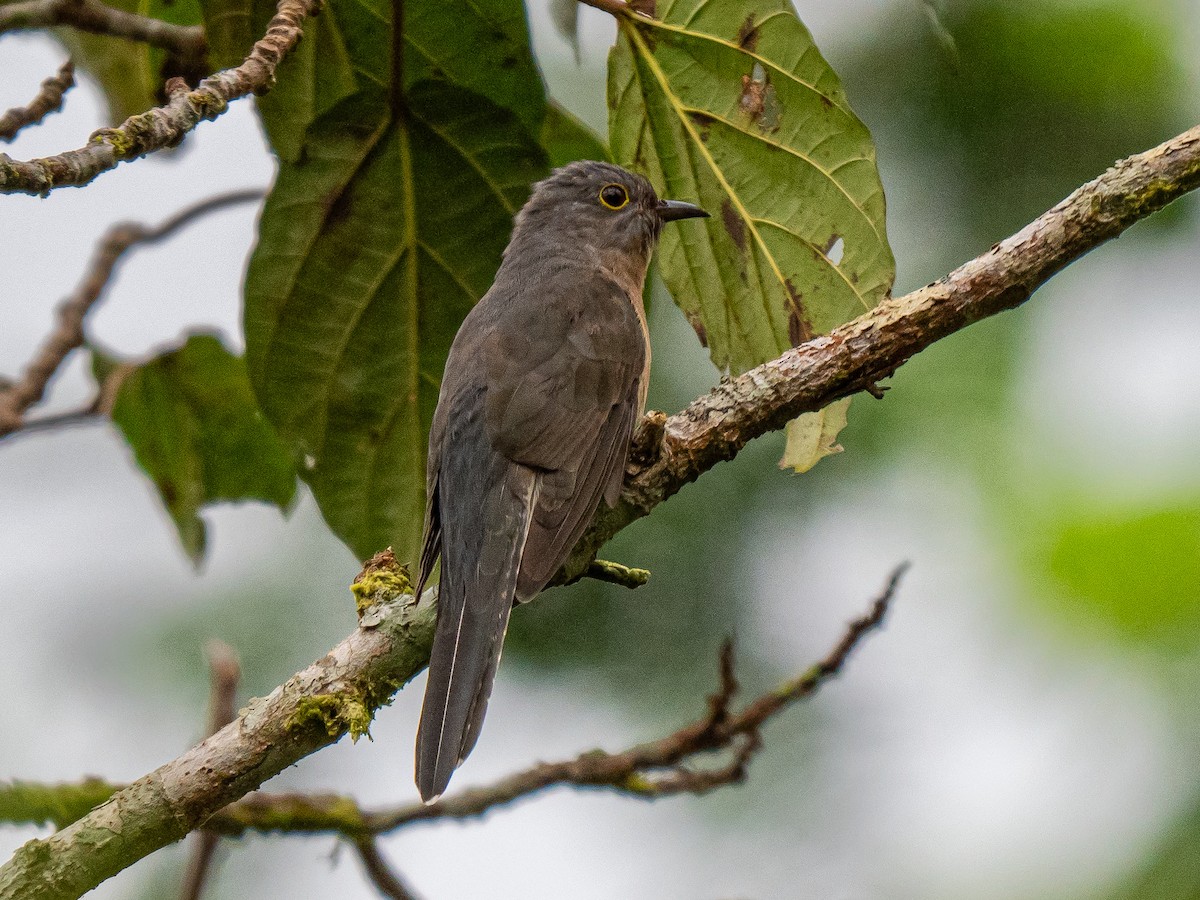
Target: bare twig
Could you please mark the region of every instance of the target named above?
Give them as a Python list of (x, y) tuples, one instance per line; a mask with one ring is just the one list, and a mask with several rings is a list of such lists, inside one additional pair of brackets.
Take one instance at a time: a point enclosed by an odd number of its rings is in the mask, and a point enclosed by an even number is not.
[[(885, 589), (873, 603), (868, 614), (852, 622), (830, 654), (807, 671), (753, 700), (738, 713), (728, 710), (738, 686), (734, 677), (731, 645), (725, 644), (721, 656), (719, 689), (709, 700), (707, 715), (661, 739), (619, 753), (589, 752), (567, 762), (541, 764), (484, 788), (477, 788), (428, 804), (414, 804), (364, 815), (368, 829), (378, 834), (418, 820), (475, 817), (491, 809), (557, 785), (601, 787), (645, 797), (659, 797), (686, 792), (697, 794), (743, 780), (749, 759), (760, 746), (759, 730), (766, 720), (788, 706), (815, 693), (824, 683), (839, 673), (855, 646), (882, 622), (907, 564), (894, 570)], [(692, 770), (684, 764), (701, 753), (730, 748), (734, 753), (727, 764), (714, 769)]]
[(0, 390), (0, 439), (23, 429), (40, 429), (79, 422), (110, 409), (115, 386), (110, 389), (103, 385), (94, 401), (85, 407), (56, 416), (48, 416), (30, 423), (24, 420), (25, 412), (44, 397), (49, 382), (70, 354), (84, 343), (84, 319), (102, 297), (117, 265), (127, 251), (135, 246), (155, 244), (169, 238), (180, 229), (211, 212), (239, 204), (258, 201), (264, 196), (261, 190), (245, 190), (217, 196), (183, 210), (156, 227), (132, 223), (118, 224), (108, 231), (98, 246), (86, 276), (74, 293), (60, 305), (56, 327), (20, 377)]
[(257, 42), (243, 63), (205, 78), (193, 91), (180, 79), (170, 79), (166, 86), (168, 101), (165, 105), (131, 117), (118, 127), (99, 130), (92, 135), (84, 147), (49, 157), (19, 162), (0, 153), (0, 193), (21, 193), (44, 195), (55, 188), (87, 184), (100, 174), (116, 167), (120, 162), (137, 158), (161, 149), (178, 145), (190, 131), (202, 121), (215, 119), (227, 109), (230, 102), (253, 93), (264, 93), (273, 86), (276, 67), (300, 39), (303, 22), (318, 11), (321, 0), (279, 0), (276, 12), (264, 37)]
[[(251, 831), (278, 833), (336, 832), (358, 847), (379, 835), (419, 821), (470, 818), (558, 785), (601, 788), (642, 797), (662, 797), (682, 793), (701, 794), (721, 786), (743, 781), (751, 757), (762, 746), (758, 735), (762, 724), (788, 706), (811, 695), (841, 671), (852, 651), (884, 618), (907, 564), (894, 569), (886, 587), (863, 617), (851, 622), (830, 654), (802, 674), (757, 697), (738, 712), (730, 710), (738, 688), (734, 672), (732, 643), (726, 641), (720, 653), (718, 689), (708, 699), (706, 713), (698, 720), (658, 740), (615, 753), (593, 750), (563, 762), (543, 763), (484, 787), (473, 788), (429, 805), (413, 804), (378, 810), (361, 809), (353, 799), (336, 795), (254, 793), (216, 813), (203, 825), (206, 830), (231, 837)], [(729, 750), (729, 760), (717, 766), (694, 768), (688, 765), (706, 753)], [(32, 793), (29, 785), (14, 785), (12, 791), (28, 795)], [(73, 797), (79, 786), (62, 785), (65, 797)], [(40, 799), (36, 807), (43, 810), (50, 804)], [(94, 796), (96, 786), (90, 782), (88, 796)], [(4, 808), (4, 791), (0, 788), (0, 809)]]
[[(236, 653), (230, 646), (222, 641), (213, 639), (206, 645), (206, 654), (209, 663), (211, 682), (208, 718), (206, 734), (211, 736), (234, 719), (236, 714), (236, 694), (241, 672)], [(193, 852), (182, 882), (180, 900), (200, 900), (215, 856), (220, 836), (208, 831), (195, 834)]]
[(207, 47), (203, 28), (199, 26), (182, 26), (108, 6), (96, 0), (24, 0), (19, 2), (0, 5), (0, 33), (60, 26), (67, 26), (81, 31), (133, 40), (166, 50), (183, 60), (198, 61), (206, 55)]
[[(0, 115), (0, 141), (12, 141), (23, 128), (39, 123), (48, 115), (61, 109), (64, 95), (74, 84), (74, 63), (68, 59), (59, 69), (57, 73), (43, 81), (37, 94), (28, 106), (12, 108)], [(0, 16), (9, 7), (0, 6)]]
[(382, 854), (373, 838), (362, 838), (354, 841), (354, 846), (363, 866), (365, 874), (382, 896), (396, 900), (417, 900), (417, 896), (392, 869)]

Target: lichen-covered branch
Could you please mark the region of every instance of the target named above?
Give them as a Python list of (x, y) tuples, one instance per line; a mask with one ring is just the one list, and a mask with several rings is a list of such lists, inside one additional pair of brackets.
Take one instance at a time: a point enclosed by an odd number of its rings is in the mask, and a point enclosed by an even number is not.
[(171, 79), (166, 86), (168, 101), (165, 105), (131, 117), (118, 127), (101, 129), (93, 133), (84, 147), (49, 157), (18, 162), (0, 153), (0, 193), (20, 193), (43, 195), (58, 187), (83, 186), (120, 163), (177, 144), (202, 121), (215, 119), (227, 109), (230, 102), (253, 93), (264, 93), (273, 86), (275, 71), (279, 63), (300, 39), (305, 19), (319, 11), (321, 0), (281, 0), (266, 32), (239, 66), (221, 71), (204, 79), (194, 90), (181, 79)]
[[(560, 785), (602, 788), (639, 797), (658, 797), (681, 793), (701, 793), (742, 780), (751, 757), (761, 747), (757, 732), (772, 715), (811, 695), (842, 670), (854, 648), (884, 619), (907, 564), (897, 568), (866, 614), (850, 623), (834, 648), (821, 661), (734, 712), (731, 708), (738, 686), (734, 675), (732, 647), (728, 642), (721, 652), (719, 685), (702, 717), (665, 737), (615, 753), (594, 750), (562, 762), (541, 763), (487, 786), (469, 789), (429, 804), (408, 804), (392, 808), (362, 809), (352, 798), (335, 795), (254, 793), (214, 814), (203, 826), (207, 831), (232, 837), (252, 831), (267, 833), (337, 833), (359, 847), (379, 835), (416, 822), (477, 817), (498, 807)], [(42, 821), (47, 817), (61, 827), (86, 811), (70, 801), (86, 784), (92, 797), (101, 792), (97, 783), (41, 787), (46, 793), (62, 792), (63, 802), (54, 808), (57, 814), (46, 816), (47, 801), (24, 784), (0, 785), (0, 821)], [(716, 766), (693, 767), (698, 758), (715, 751), (728, 751), (728, 760)], [(18, 799), (31, 805), (27, 811), (15, 805)], [(109, 784), (109, 793), (125, 789)]]
[(297, 674), (266, 697), (252, 700), (237, 719), (181, 756), (121, 790), (91, 812), (47, 838), (29, 841), (0, 870), (0, 897), (4, 900), (73, 900), (137, 860), (195, 830), (216, 811), (253, 790), (287, 766), (347, 734), (365, 734), (373, 712), (426, 664), (434, 624), (434, 601), (431, 591), (418, 603), (406, 592), (412, 590), (402, 571), (389, 558), (384, 574), (367, 574), (359, 584), (360, 592), (373, 600), (364, 609), (359, 628), (324, 657)]
[[(0, 141), (12, 141), (23, 128), (39, 123), (48, 115), (61, 109), (64, 95), (74, 84), (74, 63), (68, 59), (59, 69), (56, 74), (47, 78), (42, 82), (38, 93), (27, 106), (12, 108), (0, 115)], [(8, 7), (0, 6), (0, 17)]]
[(199, 26), (182, 26), (108, 6), (96, 0), (24, 0), (19, 2), (0, 5), (0, 33), (63, 26), (87, 32), (132, 40), (165, 50), (184, 60), (199, 60), (208, 52), (203, 28)]
[[(150, 245), (169, 238), (182, 228), (209, 213), (235, 205), (263, 199), (263, 191), (247, 190), (220, 195), (187, 208), (155, 227), (134, 223), (119, 224), (109, 230), (99, 244), (85, 277), (74, 293), (61, 303), (55, 328), (20, 377), (0, 389), (0, 440), (27, 427), (46, 427), (50, 418), (31, 423), (25, 421), (25, 413), (43, 398), (50, 381), (69, 355), (85, 342), (84, 323), (89, 312), (102, 297), (116, 267), (126, 252), (137, 245)], [(112, 388), (103, 385), (97, 399), (85, 409), (72, 411), (65, 421), (61, 416), (54, 419), (54, 424), (65, 424), (104, 411), (105, 400), (111, 400)]]
[(604, 507), (558, 578), (560, 583), (580, 577), (601, 546), (612, 536), (720, 462), (732, 459), (750, 440), (779, 429), (800, 414), (820, 410), (833, 401), (873, 387), (921, 350), (977, 321), (1024, 303), (1051, 275), (1200, 185), (1200, 129), (1199, 125), (1153, 149), (1121, 161), (1013, 235), (931, 285), (882, 303), (870, 312), (720, 385), (672, 417), (650, 412), (639, 427), (621, 501), (612, 511)]

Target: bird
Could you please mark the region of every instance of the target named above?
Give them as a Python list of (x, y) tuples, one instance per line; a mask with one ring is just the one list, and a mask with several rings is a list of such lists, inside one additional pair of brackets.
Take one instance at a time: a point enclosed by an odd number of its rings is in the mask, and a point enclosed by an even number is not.
[(450, 348), (429, 435), (426, 479), (427, 503), (416, 596), (420, 595), (440, 557), (436, 627), (416, 744), (415, 779), (421, 798), (428, 804), (443, 794), (453, 773), (476, 745), (491, 692), (512, 608), (541, 592), (564, 562), (603, 500), (611, 507), (618, 502), (631, 435), (645, 403), (651, 354), (642, 293), (649, 260), (665, 222), (710, 215), (693, 203), (659, 198), (648, 179), (611, 163), (581, 160), (557, 169), (535, 185), (518, 215), (492, 286), (465, 317)]

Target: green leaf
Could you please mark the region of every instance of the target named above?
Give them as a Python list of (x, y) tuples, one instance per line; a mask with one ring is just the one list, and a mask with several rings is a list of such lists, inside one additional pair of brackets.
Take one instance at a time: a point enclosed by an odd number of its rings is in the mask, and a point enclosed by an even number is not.
[[(111, 417), (132, 449), (138, 463), (154, 483), (177, 528), (185, 551), (197, 565), (203, 557), (206, 541), (205, 525), (197, 514), (204, 505), (221, 501), (262, 500), (286, 509), (293, 499), (296, 485), (295, 470), (286, 449), (259, 411), (250, 389), (243, 360), (227, 351), (215, 335), (193, 334), (183, 346), (137, 367), (121, 382)], [(101, 375), (108, 362), (97, 354), (94, 366)]]
[(302, 470), (331, 528), (362, 557), (389, 544), (409, 556), (417, 545), (423, 516), (425, 443), (450, 342), (462, 318), (489, 287), (516, 212), (526, 197), (529, 184), (545, 172), (545, 156), (512, 116), (479, 97), (446, 84), (428, 82), (408, 92), (408, 119), (384, 122), (369, 133), (354, 133), (360, 116), (332, 117), (311, 128), (304, 165), (284, 165), (264, 211), (246, 286), (246, 336), (251, 376), (264, 411), (303, 462)]
[[(237, 65), (244, 59), (257, 38), (256, 30), (261, 21), (264, 5), (255, 3), (251, 0), (200, 0), (210, 62), (215, 71)], [(289, 56), (293, 56), (306, 44), (312, 45), (314, 41), (302, 39), (299, 46)], [(305, 26), (305, 38), (314, 20), (310, 19)]]
[(520, 0), (480, 0), (449, 6), (442, 0), (410, 0), (404, 4), (404, 55), (402, 68), (405, 89), (428, 77), (448, 81), (484, 97), (496, 105), (514, 112), (532, 134), (537, 134), (546, 112), (545, 86), (532, 55), (524, 5)]
[(850, 108), (839, 81), (786, 0), (664, 0), (657, 5), (658, 20), (633, 15), (620, 18), (620, 36), (609, 63), (610, 144), (616, 161), (646, 173), (668, 196), (700, 203), (713, 214), (706, 223), (666, 229), (658, 257), (664, 281), (720, 369), (740, 373), (867, 311), (889, 294), (896, 266), (886, 238), (884, 197), (870, 134)]
[(602, 141), (583, 123), (556, 103), (551, 103), (547, 108), (540, 135), (540, 144), (547, 152), (551, 167), (556, 168), (577, 160), (609, 160), (609, 153)]

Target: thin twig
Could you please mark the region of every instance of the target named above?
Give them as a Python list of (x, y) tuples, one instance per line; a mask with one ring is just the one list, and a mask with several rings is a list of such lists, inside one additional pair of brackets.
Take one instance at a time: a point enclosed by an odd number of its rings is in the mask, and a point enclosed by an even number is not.
[[(431, 804), (414, 804), (364, 815), (368, 830), (377, 833), (389, 831), (411, 822), (432, 819), (476, 817), (496, 807), (560, 784), (601, 787), (645, 797), (659, 797), (682, 793), (702, 794), (718, 786), (742, 781), (749, 759), (760, 746), (759, 730), (766, 720), (786, 707), (815, 693), (822, 685), (840, 672), (852, 651), (866, 635), (881, 624), (908, 563), (897, 567), (866, 615), (853, 621), (829, 655), (802, 674), (755, 699), (739, 712), (731, 713), (728, 708), (738, 687), (733, 675), (732, 648), (727, 643), (721, 654), (719, 690), (710, 698), (707, 715), (663, 738), (619, 753), (587, 752), (568, 762), (541, 764), (486, 787), (469, 790)], [(691, 770), (684, 764), (697, 755), (726, 748), (734, 750), (729, 764), (715, 769)]]
[[(23, 128), (39, 123), (48, 115), (61, 109), (64, 95), (74, 84), (74, 63), (68, 59), (55, 74), (42, 82), (38, 93), (27, 106), (12, 108), (0, 115), (0, 141), (11, 142)], [(0, 6), (0, 15), (8, 7)]]
[(108, 6), (96, 0), (24, 0), (0, 6), (0, 33), (63, 26), (86, 32), (133, 40), (168, 51), (180, 59), (195, 64), (203, 60), (208, 50), (203, 28), (199, 26), (182, 26)]
[(352, 842), (362, 863), (366, 876), (382, 895), (393, 900), (417, 900), (417, 896), (404, 882), (388, 863), (373, 838), (362, 838)]
[[(236, 695), (241, 672), (236, 652), (227, 644), (214, 638), (206, 645), (206, 655), (209, 663), (211, 684), (206, 735), (214, 734), (236, 717)], [(180, 900), (200, 900), (212, 865), (220, 838), (217, 834), (205, 831), (195, 835), (193, 851), (181, 885)]]
[(279, 0), (276, 12), (263, 36), (239, 66), (210, 75), (191, 91), (182, 79), (172, 78), (166, 83), (167, 104), (129, 118), (121, 126), (95, 131), (84, 147), (44, 158), (20, 162), (0, 153), (0, 193), (48, 194), (51, 190), (66, 186), (82, 186), (118, 164), (161, 149), (178, 145), (200, 122), (215, 119), (227, 110), (229, 103), (252, 93), (264, 93), (273, 86), (276, 67), (301, 39), (303, 22), (318, 11), (322, 0)]
[(85, 342), (84, 320), (103, 295), (117, 265), (127, 251), (136, 246), (156, 244), (172, 236), (182, 228), (209, 213), (235, 205), (262, 200), (262, 190), (243, 190), (214, 197), (183, 210), (156, 227), (132, 223), (119, 224), (109, 230), (99, 244), (85, 278), (71, 296), (64, 300), (59, 309), (56, 327), (20, 377), (0, 391), (0, 439), (25, 428), (43, 429), (58, 425), (73, 424), (104, 411), (106, 392), (103, 387), (95, 400), (86, 407), (57, 416), (49, 416), (28, 423), (23, 419), (28, 409), (43, 399), (50, 381), (70, 354)]

